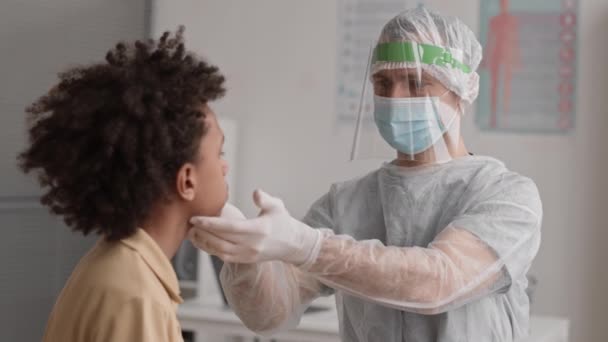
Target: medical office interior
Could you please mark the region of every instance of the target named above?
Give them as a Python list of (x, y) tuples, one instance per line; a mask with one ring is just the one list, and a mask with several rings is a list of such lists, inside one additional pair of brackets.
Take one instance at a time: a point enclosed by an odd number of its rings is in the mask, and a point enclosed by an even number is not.
[[(250, 195), (258, 187), (282, 198), (294, 217), (303, 217), (311, 204), (335, 182), (365, 174), (381, 165), (379, 160), (349, 160), (368, 44), (356, 35), (378, 34), (382, 23), (403, 9), (422, 5), (445, 14), (457, 16), (472, 28), (485, 47), (490, 32), (498, 27), (491, 22), (500, 14), (500, 0), (386, 0), (61, 0), (45, 1), (3, 0), (0, 4), (0, 159), (0, 341), (40, 341), (53, 303), (79, 258), (93, 245), (97, 237), (75, 234), (38, 202), (41, 191), (33, 179), (20, 174), (14, 159), (25, 143), (25, 107), (56, 82), (56, 73), (69, 66), (97, 61), (118, 41), (157, 37), (184, 24), (187, 47), (219, 66), (226, 77), (227, 96), (212, 105), (226, 134), (226, 157), (230, 165), (230, 200), (250, 218), (258, 214)], [(530, 342), (608, 342), (608, 329), (605, 324), (608, 305), (608, 236), (606, 206), (608, 158), (606, 99), (608, 95), (608, 0), (509, 0), (510, 15), (519, 16), (521, 67), (513, 72), (510, 94), (504, 91), (505, 73), (493, 73), (491, 63), (482, 64), (480, 97), (463, 119), (463, 136), (471, 153), (492, 156), (504, 161), (508, 167), (533, 179), (539, 188), (544, 210), (541, 247), (530, 271), (531, 329)], [(221, 264), (186, 243), (173, 261), (186, 301), (177, 311), (187, 341), (266, 341), (247, 330), (225, 304), (216, 276)], [(272, 338), (277, 341), (340, 341), (333, 296), (317, 300), (297, 328)], [(556, 18), (541, 26), (534, 15)]]

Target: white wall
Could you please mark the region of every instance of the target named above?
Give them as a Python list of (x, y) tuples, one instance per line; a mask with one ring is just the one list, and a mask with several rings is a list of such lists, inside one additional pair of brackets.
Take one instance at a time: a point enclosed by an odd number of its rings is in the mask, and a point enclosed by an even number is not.
[[(155, 37), (162, 31), (185, 23), (188, 45), (218, 65), (228, 78), (228, 93), (225, 99), (213, 106), (219, 114), (235, 118), (239, 123), (239, 165), (236, 171), (236, 203), (250, 215), (256, 213), (250, 202), (250, 193), (256, 186), (282, 196), (294, 216), (301, 216), (315, 199), (326, 191), (331, 182), (352, 177), (374, 167), (375, 163), (346, 164), (352, 134), (334, 127), (334, 106), (337, 2), (324, 0), (262, 0), (250, 1), (228, 0), (185, 0), (181, 1), (155, 0), (152, 22)], [(579, 100), (575, 133), (569, 136), (531, 136), (480, 133), (473, 123), (473, 115), (466, 118), (463, 133), (470, 149), (475, 153), (492, 155), (504, 160), (512, 168), (535, 179), (543, 197), (545, 214), (543, 244), (533, 270), (539, 277), (539, 286), (533, 311), (537, 313), (567, 316), (573, 320), (572, 341), (608, 341), (608, 329), (604, 329), (603, 311), (608, 307), (608, 272), (602, 264), (608, 257), (604, 196), (608, 190), (608, 184), (603, 175), (608, 165), (608, 158), (602, 138), (608, 124), (604, 103), (608, 86), (608, 73), (603, 66), (608, 57), (608, 48), (605, 34), (608, 30), (608, 2), (601, 0), (581, 0), (580, 33)], [(436, 0), (426, 2), (445, 13), (458, 15), (476, 31), (479, 23), (479, 0), (454, 1)]]
[(0, 106), (4, 113), (0, 116), (0, 132), (1, 136), (0, 157), (4, 162), (0, 164), (0, 196), (31, 195), (39, 194), (38, 188), (30, 177), (24, 176), (17, 170), (15, 160), (16, 153), (22, 149), (25, 138), (25, 119), (24, 108), (50, 89), (57, 80), (57, 73), (77, 64), (103, 60), (106, 52), (120, 40), (142, 39), (145, 35), (147, 18), (146, 11), (146, 0), (129, 1), (113, 0), (64, 0), (40, 1), (1, 0), (0, 5), (0, 37), (2, 56), (0, 67)]

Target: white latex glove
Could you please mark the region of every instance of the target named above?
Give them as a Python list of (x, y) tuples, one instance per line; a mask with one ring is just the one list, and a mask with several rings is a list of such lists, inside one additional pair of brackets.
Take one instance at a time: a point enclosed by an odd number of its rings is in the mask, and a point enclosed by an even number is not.
[(234, 209), (239, 210), (231, 206), (226, 209), (226, 217), (222, 211), (222, 217), (193, 217), (190, 221), (193, 226), (190, 233), (191, 240), (197, 247), (219, 257), (226, 262), (239, 263), (253, 263), (272, 260), (279, 260), (296, 265), (307, 265), (315, 260), (320, 249), (321, 233), (305, 224), (291, 217), (281, 200), (271, 196), (260, 190), (256, 190), (253, 195), (256, 206), (261, 209), (258, 217), (248, 220), (244, 220), (234, 213)]

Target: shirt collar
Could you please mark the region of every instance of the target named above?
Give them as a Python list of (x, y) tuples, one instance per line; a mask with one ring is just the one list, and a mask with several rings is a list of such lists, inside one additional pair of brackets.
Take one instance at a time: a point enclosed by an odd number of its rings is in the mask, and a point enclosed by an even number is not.
[(175, 272), (170, 262), (170, 261), (155, 241), (142, 229), (138, 228), (135, 234), (127, 238), (121, 240), (121, 242), (138, 253), (154, 273), (160, 281), (172, 300), (180, 304), (184, 301), (183, 300), (180, 295), (179, 283)]

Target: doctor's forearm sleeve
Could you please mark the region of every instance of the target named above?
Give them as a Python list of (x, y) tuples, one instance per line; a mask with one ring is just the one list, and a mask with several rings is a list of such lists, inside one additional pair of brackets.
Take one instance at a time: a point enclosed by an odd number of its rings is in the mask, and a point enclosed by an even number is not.
[(311, 301), (318, 296), (321, 290), (321, 285), (317, 279), (293, 266), (279, 261), (270, 261), (256, 264), (241, 264), (225, 263), (221, 273), (221, 283), (228, 301), (244, 324), (251, 330), (264, 335), (271, 335), (276, 332), (286, 330), (297, 325), (303, 312)]
[(504, 264), (492, 249), (467, 230), (448, 227), (426, 248), (386, 246), (377, 240), (356, 241), (352, 237), (344, 235), (334, 235), (326, 231), (319, 256), (307, 270), (327, 285), (353, 295), (399, 309), (426, 314), (436, 314), (466, 303), (508, 285), (509, 278), (504, 271)]

